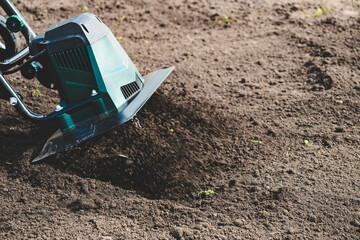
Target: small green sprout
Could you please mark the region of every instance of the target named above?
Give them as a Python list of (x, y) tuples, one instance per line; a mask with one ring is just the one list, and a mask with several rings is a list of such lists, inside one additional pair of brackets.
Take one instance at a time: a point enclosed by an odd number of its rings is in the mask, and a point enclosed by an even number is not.
[(14, 127), (10, 127), (9, 130), (12, 131), (14, 130)]
[(252, 143), (260, 143), (260, 144), (264, 142), (257, 140), (251, 140)]
[(230, 25), (230, 20), (228, 15), (227, 14), (223, 14), (223, 19), (224, 23), (228, 25), (229, 23)]
[(170, 135), (172, 135), (174, 133), (174, 129), (169, 127), (167, 127)]
[(214, 191), (210, 189), (209, 189), (205, 191), (201, 190), (198, 194), (198, 196), (204, 195), (208, 196), (206, 195), (210, 195), (214, 193)]
[(269, 214), (269, 212), (265, 210), (262, 211), (266, 214)]
[(5, 162), (5, 164), (9, 165), (13, 164), (10, 162)]
[(81, 10), (82, 13), (88, 12), (89, 10), (90, 9), (86, 6), (83, 6)]
[(211, 163), (207, 163), (205, 167), (205, 170), (207, 170), (211, 167)]
[(231, 21), (230, 23), (230, 18), (227, 14), (223, 14), (223, 17), (222, 18), (218, 16), (215, 17), (215, 22), (220, 23), (225, 23), (226, 25), (230, 25)]
[(331, 8), (328, 8), (322, 5), (319, 5), (321, 6), (316, 9), (316, 13), (313, 15), (311, 16), (314, 17), (319, 17), (323, 16), (323, 15), (331, 12)]
[(119, 36), (115, 38), (119, 41), (123, 41), (125, 39), (121, 36)]
[(47, 16), (49, 12), (48, 9), (46, 9), (45, 8), (44, 13), (45, 18)]
[(303, 143), (304, 145), (309, 147), (313, 146), (313, 143), (311, 143), (307, 140), (304, 140)]
[(35, 91), (32, 95), (35, 97), (41, 97), (42, 95), (40, 91), (41, 86), (39, 81), (36, 87)]
[(165, 211), (161, 210), (161, 214), (168, 215), (169, 215), (170, 211), (169, 210)]
[(274, 189), (281, 189), (283, 187), (277, 186), (275, 187), (272, 188)]
[(120, 23), (121, 22), (125, 20), (126, 18), (126, 16), (123, 16), (119, 18)]
[(300, 118), (304, 118), (304, 115), (299, 115)]
[(360, 129), (360, 126), (353, 126), (353, 129)]

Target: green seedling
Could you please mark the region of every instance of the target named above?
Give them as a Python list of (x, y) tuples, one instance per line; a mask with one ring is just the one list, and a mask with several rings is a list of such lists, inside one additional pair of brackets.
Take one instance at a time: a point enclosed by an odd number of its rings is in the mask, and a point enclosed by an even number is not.
[(252, 143), (260, 143), (260, 144), (264, 142), (256, 140), (251, 140)]
[(311, 16), (314, 17), (319, 17), (323, 16), (323, 15), (331, 12), (331, 8), (328, 8), (322, 5), (319, 5), (321, 6), (316, 9), (316, 13), (313, 15)]
[(228, 25), (229, 23), (230, 25), (230, 20), (228, 15), (227, 14), (223, 14), (223, 19), (224, 23)]
[(205, 167), (205, 170), (207, 170), (211, 167), (211, 163), (207, 163)]
[(9, 130), (12, 131), (14, 130), (14, 127), (10, 127)]
[(353, 129), (360, 129), (360, 126), (353, 126)]
[(121, 22), (125, 20), (126, 18), (127, 17), (123, 16), (119, 18), (120, 23)]
[(262, 211), (266, 214), (269, 214), (269, 212), (265, 210)]
[(304, 118), (304, 115), (299, 115), (300, 118)]
[(170, 211), (169, 210), (165, 211), (161, 210), (161, 214), (165, 215), (169, 215)]
[(5, 162), (5, 164), (9, 165), (13, 164), (10, 162)]
[(209, 189), (205, 191), (203, 191), (203, 190), (198, 193), (198, 196), (204, 195), (208, 196), (206, 195), (210, 195), (214, 193), (214, 191), (210, 189)]
[(303, 143), (304, 145), (309, 147), (313, 146), (313, 143), (311, 143), (307, 140), (304, 140)]
[(277, 186), (275, 187), (272, 188), (274, 189), (281, 189), (283, 187)]
[(47, 16), (49, 12), (48, 9), (46, 9), (45, 8), (44, 13), (45, 18)]
[(170, 135), (172, 135), (174, 133), (174, 129), (169, 127), (167, 127)]
[(41, 86), (39, 81), (36, 87), (35, 91), (32, 95), (35, 97), (41, 97), (42, 95), (40, 91)]
[(230, 23), (230, 18), (227, 14), (223, 14), (223, 17), (222, 18), (218, 16), (215, 17), (215, 22), (220, 23), (225, 23), (226, 25), (230, 25), (231, 21)]
[(89, 10), (90, 9), (86, 6), (83, 6), (81, 10), (82, 13), (88, 12)]
[(119, 41), (123, 41), (125, 39), (121, 36), (119, 36), (115, 38)]

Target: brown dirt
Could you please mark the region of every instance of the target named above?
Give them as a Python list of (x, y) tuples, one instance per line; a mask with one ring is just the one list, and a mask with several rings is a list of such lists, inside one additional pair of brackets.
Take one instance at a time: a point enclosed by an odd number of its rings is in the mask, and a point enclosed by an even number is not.
[[(137, 116), (142, 128), (130, 122), (112, 131), (57, 155), (40, 164), (29, 164), (36, 151), (54, 130), (54, 126), (34, 124), (23, 119), (5, 101), (1, 101), (0, 136), (0, 239), (276, 239), (360, 239), (360, 133), (359, 110), (360, 92), (359, 1), (344, 0), (334, 1), (295, 0), (285, 1), (202, 0), (150, 1), (83, 1), (17, 0), (15, 4), (38, 33), (45, 31), (47, 27), (80, 13), (83, 6), (99, 16), (121, 40), (122, 45), (143, 74), (173, 64), (177, 68)], [(41, 87), (42, 97), (31, 96), (38, 82), (25, 80), (14, 74), (13, 84), (22, 94), (32, 109), (37, 112), (50, 111), (58, 99), (54, 93)], [(321, 17), (311, 17), (321, 4), (332, 9)], [(215, 193), (207, 195), (198, 193), (209, 189)], [(230, 22), (226, 25), (223, 13), (228, 15)]]

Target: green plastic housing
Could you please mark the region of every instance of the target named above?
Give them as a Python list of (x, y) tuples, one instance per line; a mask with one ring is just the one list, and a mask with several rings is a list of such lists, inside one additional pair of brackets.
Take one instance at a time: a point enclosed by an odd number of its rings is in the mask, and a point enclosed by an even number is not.
[(60, 130), (65, 131), (71, 129), (84, 123), (100, 117), (113, 111), (122, 111), (127, 105), (131, 98), (137, 94), (141, 89), (144, 82), (140, 74), (130, 59), (113, 34), (109, 31), (103, 38), (85, 47), (76, 48), (57, 53), (50, 54), (49, 57), (53, 67), (54, 83), (59, 92), (61, 100), (59, 106), (64, 107), (81, 102), (96, 92), (101, 94), (102, 97), (83, 108), (58, 117), (60, 125)]

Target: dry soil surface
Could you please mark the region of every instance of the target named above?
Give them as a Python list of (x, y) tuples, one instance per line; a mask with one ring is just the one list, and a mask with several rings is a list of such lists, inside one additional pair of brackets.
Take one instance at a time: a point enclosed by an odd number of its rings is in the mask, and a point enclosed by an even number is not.
[[(58, 154), (39, 164), (30, 163), (36, 152), (56, 128), (53, 124), (36, 124), (26, 121), (5, 101), (0, 102), (0, 239), (360, 239), (360, 122), (359, 118), (360, 84), (360, 24), (358, 0), (323, 1), (315, 0), (290, 0), (286, 1), (264, 0), (200, 0), (196, 1), (134, 0), (88, 1), (16, 0), (15, 4), (37, 33), (44, 32), (49, 26), (86, 11), (97, 14), (113, 32), (143, 75), (163, 67), (176, 66), (175, 70), (139, 113), (137, 117), (141, 126), (129, 122), (103, 135)], [(25, 80), (17, 74), (8, 78), (21, 93), (32, 110), (38, 112), (50, 112), (58, 101), (56, 92), (40, 87), (42, 97), (36, 96), (37, 80)]]

